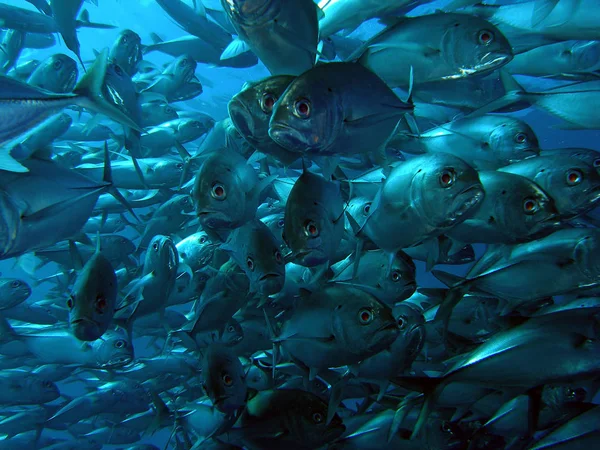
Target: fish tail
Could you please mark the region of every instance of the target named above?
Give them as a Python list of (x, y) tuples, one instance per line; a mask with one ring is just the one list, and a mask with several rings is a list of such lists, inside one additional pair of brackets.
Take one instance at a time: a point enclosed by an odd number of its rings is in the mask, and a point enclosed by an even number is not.
[(101, 92), (106, 72), (108, 60), (108, 52), (106, 49), (98, 55), (94, 63), (77, 84), (72, 92), (77, 96), (75, 101), (77, 105), (81, 106), (96, 112), (103, 114), (125, 126), (141, 131), (140, 127), (134, 120), (104, 99)]

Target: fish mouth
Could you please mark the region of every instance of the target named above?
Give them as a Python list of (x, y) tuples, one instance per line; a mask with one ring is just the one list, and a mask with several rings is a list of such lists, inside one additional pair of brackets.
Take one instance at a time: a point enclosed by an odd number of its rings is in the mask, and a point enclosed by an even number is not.
[(396, 332), (398, 331), (398, 326), (395, 320), (394, 322), (389, 322), (383, 325), (378, 329), (377, 330), (378, 333), (381, 332), (391, 331)]
[(468, 187), (457, 195), (452, 202), (451, 209), (452, 212), (446, 218), (442, 226), (445, 227), (449, 227), (458, 223), (464, 216), (475, 208), (484, 198), (485, 194), (482, 185), (479, 184)]
[(236, 99), (230, 101), (228, 108), (230, 117), (234, 125), (243, 136), (254, 136), (255, 130), (255, 125), (253, 116), (244, 103)]
[(307, 147), (311, 147), (309, 142), (302, 132), (283, 123), (279, 122), (275, 122), (270, 124), (268, 133), (272, 140), (281, 146), (291, 151), (299, 151)]
[(86, 318), (82, 318), (70, 321), (70, 325), (72, 329), (73, 334), (78, 340), (83, 341), (94, 341), (101, 337), (102, 334), (100, 329), (100, 325), (94, 321)]
[(475, 70), (478, 72), (483, 72), (495, 69), (504, 65), (511, 61), (514, 57), (513, 53), (498, 52), (491, 52), (484, 55), (481, 59), (480, 64), (475, 66)]
[(118, 367), (124, 366), (132, 362), (134, 357), (130, 356), (122, 356), (120, 357), (114, 358), (109, 360), (105, 363), (100, 366), (101, 368), (105, 368)]
[(297, 252), (294, 255), (294, 259), (298, 265), (302, 265), (306, 267), (311, 267), (316, 266), (322, 264), (328, 260), (327, 256), (322, 250), (318, 249), (311, 249)]

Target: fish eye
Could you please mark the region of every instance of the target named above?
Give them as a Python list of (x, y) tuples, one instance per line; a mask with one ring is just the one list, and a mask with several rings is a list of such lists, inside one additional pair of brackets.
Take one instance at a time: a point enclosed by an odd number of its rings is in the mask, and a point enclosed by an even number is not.
[(494, 38), (494, 33), (491, 31), (487, 30), (483, 30), (479, 32), (478, 39), (480, 43), (484, 45), (488, 45), (493, 42)]
[(363, 208), (363, 215), (368, 216), (369, 212), (370, 214), (371, 202), (368, 203), (366, 203)]
[(359, 312), (359, 320), (362, 325), (366, 325), (371, 323), (374, 319), (374, 315), (372, 310), (368, 308), (362, 308)]
[(523, 203), (523, 209), (526, 214), (535, 214), (539, 209), (539, 203), (536, 199), (532, 198), (526, 198)]
[(445, 433), (452, 434), (453, 434), (453, 432), (452, 428), (448, 422), (447, 421), (443, 421), (440, 427), (441, 431)]
[(600, 158), (598, 158), (594, 160), (593, 163), (594, 168), (596, 168), (600, 167)]
[(308, 99), (300, 99), (298, 100), (297, 100), (294, 106), (294, 113), (298, 118), (302, 119), (306, 119), (310, 116), (311, 110), (311, 105)]
[(185, 67), (188, 63), (188, 60), (187, 59), (183, 59), (179, 62), (179, 66), (181, 67)]
[(153, 243), (152, 247), (154, 251), (158, 251), (159, 249), (159, 245), (156, 241), (155, 243)]
[(122, 38), (122, 43), (125, 44), (128, 42), (128, 39), (126, 35), (123, 35)]
[(226, 387), (227, 386), (231, 386), (233, 383), (233, 379), (229, 374), (225, 373), (221, 376), (222, 380)]
[(176, 167), (178, 170), (182, 170), (184, 166), (184, 164), (182, 163), (178, 163), (177, 162)]
[(521, 144), (526, 142), (527, 140), (527, 135), (524, 133), (520, 132), (515, 135), (515, 142)]
[(276, 250), (275, 253), (275, 260), (279, 263), (281, 263), (283, 261), (281, 253), (279, 250)]
[(253, 258), (249, 257), (247, 257), (246, 263), (249, 270), (253, 271), (255, 267)]
[(11, 286), (13, 288), (17, 288), (21, 286), (21, 282), (17, 280), (13, 280), (15, 281), (12, 281)]
[(68, 299), (66, 303), (68, 308), (71, 309), (73, 309), (74, 305), (74, 298), (72, 294)]
[(283, 228), (285, 224), (284, 219), (280, 219), (277, 223), (277, 224), (279, 228)]
[(317, 412), (312, 415), (312, 419), (314, 423), (319, 424), (323, 422), (323, 416), (322, 414)]
[(117, 75), (121, 76), (123, 73), (122, 68), (121, 70), (120, 66), (115, 64), (114, 66), (114, 70)]
[(406, 327), (407, 321), (405, 316), (399, 316), (397, 322), (398, 326), (400, 330), (404, 329)]
[(53, 387), (53, 383), (49, 381), (44, 381), (43, 384), (44, 387), (47, 388), (51, 388)]
[(576, 401), (584, 401), (587, 394), (586, 390), (582, 388), (578, 388), (574, 389), (569, 389), (567, 393), (567, 397), (571, 400)]
[(304, 227), (304, 231), (306, 236), (311, 237), (318, 237), (319, 235), (319, 230), (317, 226), (314, 221), (310, 220), (308, 221), (307, 221)]
[(191, 123), (192, 127), (196, 128), (200, 128), (201, 125), (200, 122), (196, 121), (192, 121)]
[(228, 328), (228, 332), (231, 333), (232, 333), (236, 330), (235, 329), (233, 325), (230, 325)]
[(165, 113), (170, 114), (174, 113), (176, 111), (173, 108), (167, 105), (164, 109)]
[(62, 67), (62, 61), (58, 59), (54, 61), (52, 65), (53, 69), (58, 70), (60, 70)]
[(260, 100), (260, 106), (263, 112), (267, 114), (271, 113), (273, 109), (273, 107), (277, 100), (276, 97), (269, 93), (264, 93), (261, 99)]
[(206, 236), (201, 236), (199, 240), (200, 243), (203, 244), (207, 241), (207, 240)]
[(103, 313), (107, 306), (107, 302), (104, 296), (99, 295), (96, 300), (96, 310), (101, 314)]
[(396, 270), (395, 270), (391, 273), (391, 277), (394, 282), (397, 282), (401, 280), (402, 276), (400, 271)]
[(580, 170), (574, 169), (570, 169), (572, 170), (567, 171), (566, 177), (566, 181), (568, 185), (573, 186), (580, 184), (583, 180), (583, 174)]
[(211, 192), (212, 197), (218, 200), (225, 200), (226, 196), (226, 192), (225, 188), (222, 184), (218, 183), (214, 183), (212, 187)]
[(452, 169), (445, 169), (440, 175), (439, 181), (441, 186), (444, 188), (447, 188), (452, 186), (456, 180), (456, 172)]
[(127, 347), (127, 342), (123, 340), (117, 340), (114, 345), (116, 349), (117, 347), (118, 349)]

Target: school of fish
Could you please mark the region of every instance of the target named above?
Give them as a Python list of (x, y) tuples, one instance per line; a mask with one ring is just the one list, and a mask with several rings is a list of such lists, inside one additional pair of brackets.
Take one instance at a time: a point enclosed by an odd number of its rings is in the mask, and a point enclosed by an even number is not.
[[(120, 1), (135, 9), (154, 4), (161, 20), (176, 22), (180, 34), (168, 36), (150, 23), (144, 33), (126, 28), (126, 18), (92, 20), (118, 0), (23, 0), (0, 3), (0, 258), (8, 268), (0, 278), (0, 450), (203, 450), (376, 450), (591, 450), (600, 448), (600, 147), (594, 148), (564, 147), (572, 133), (600, 131), (600, 0), (198, 0)], [(246, 81), (235, 95), (219, 99), (225, 118), (199, 99), (212, 90), (223, 69), (239, 71), (262, 65), (270, 76)], [(83, 59), (79, 31), (92, 28), (115, 37), (111, 42), (94, 42), (94, 60)], [(153, 62), (158, 54), (169, 61), (163, 65)]]

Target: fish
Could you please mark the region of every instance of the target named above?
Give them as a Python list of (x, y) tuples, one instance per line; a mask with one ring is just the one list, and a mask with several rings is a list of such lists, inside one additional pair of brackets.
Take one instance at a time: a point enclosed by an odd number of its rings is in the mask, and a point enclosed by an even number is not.
[(524, 121), (512, 117), (504, 116), (485, 115), (479, 117), (459, 119), (449, 123), (435, 127), (416, 136), (412, 136), (400, 133), (395, 136), (388, 142), (387, 146), (399, 146), (404, 152), (418, 154), (436, 152), (440, 152), (453, 154), (469, 163), (478, 170), (494, 170), (514, 162), (540, 155), (539, 140), (532, 128)]
[(390, 308), (376, 299), (373, 295), (354, 287), (333, 284), (311, 293), (305, 292), (301, 302), (294, 308), (289, 318), (284, 322), (280, 332), (275, 339), (287, 353), (301, 362), (311, 370), (309, 378), (313, 379), (319, 371), (331, 366), (351, 365), (388, 347), (396, 340), (398, 332), (397, 324)]
[(245, 376), (243, 368), (237, 356), (226, 346), (215, 343), (210, 345), (203, 351), (202, 371), (204, 380), (203, 386), (215, 408), (227, 414), (234, 414), (245, 406), (247, 398), (247, 388), (245, 380)]
[(291, 251), (293, 259), (296, 263), (309, 267), (319, 265), (331, 260), (342, 238), (344, 230), (344, 205), (339, 184), (325, 179), (305, 169), (302, 174), (295, 182), (286, 203), (283, 238)]
[(293, 80), (274, 106), (269, 126), (269, 136), (278, 144), (289, 150), (307, 154), (328, 155), (364, 153), (377, 150), (391, 135), (400, 121), (413, 110), (412, 104), (401, 101), (388, 86), (371, 71), (358, 64), (336, 62), (317, 66)]
[[(98, 98), (98, 93), (103, 81), (106, 68), (106, 52), (98, 56), (96, 63), (77, 85), (72, 94), (53, 94), (6, 77), (0, 79), (5, 91), (3, 98), (3, 114), (6, 119), (4, 129), (0, 131), (0, 141), (5, 144), (42, 121), (49, 116), (70, 105), (78, 105), (90, 108), (98, 112), (105, 113), (135, 129), (139, 129), (138, 125), (130, 118), (108, 104), (105, 100)], [(26, 169), (7, 154), (2, 154), (0, 169), (20, 172), (26, 172)]]
[(540, 236), (544, 233), (549, 233), (560, 225), (559, 212), (553, 199), (537, 185), (526, 178), (509, 172), (491, 171), (479, 171), (479, 177), (486, 194), (480, 206), (474, 214), (448, 232), (448, 236), (464, 243), (471, 243), (475, 242), (493, 244), (502, 243), (506, 244), (522, 242)]
[(235, 229), (253, 218), (262, 192), (269, 181), (260, 181), (256, 172), (252, 166), (248, 165), (244, 157), (231, 150), (223, 149), (209, 156), (203, 163), (196, 175), (192, 195), (196, 213), (202, 225), (209, 229)]
[(128, 75), (132, 77), (137, 71), (138, 66), (143, 59), (141, 39), (138, 34), (131, 30), (123, 30), (121, 32), (111, 48), (109, 55), (109, 59), (123, 70)]
[[(386, 178), (370, 207), (369, 212), (362, 227), (355, 226), (355, 233), (362, 233), (375, 243), (378, 247), (388, 252), (392, 252), (418, 244), (443, 234), (465, 220), (476, 211), (486, 196), (477, 171), (461, 159), (446, 153), (435, 153), (414, 158), (394, 168)], [(390, 234), (393, 229), (395, 234)]]
[(4, 310), (14, 308), (28, 299), (32, 292), (31, 288), (25, 281), (14, 278), (0, 278), (0, 298), (3, 300), (0, 306), (0, 310)]
[(467, 15), (444, 13), (401, 19), (364, 44), (358, 52), (357, 61), (375, 73), (391, 87), (409, 88), (413, 76), (416, 84), (446, 80), (450, 83), (456, 79), (481, 75), (500, 68), (512, 61), (513, 55), (510, 43), (498, 28), (488, 21)]
[(267, 226), (257, 219), (249, 222), (242, 226), (235, 229), (228, 237), (227, 241), (219, 248), (228, 252), (236, 263), (249, 278), (251, 291), (265, 296), (276, 294), (282, 289), (285, 282), (285, 268), (283, 255), (275, 238)]
[[(69, 310), (69, 323), (75, 337), (83, 341), (93, 341), (102, 337), (111, 324), (114, 313), (117, 307), (117, 278), (112, 265), (108, 259), (103, 255), (99, 247), (83, 267), (78, 275), (67, 303)], [(98, 247), (101, 241), (98, 240)]]
[(299, 75), (315, 65), (319, 38), (318, 7), (312, 0), (295, 0), (291, 2), (284, 2), (280, 0), (258, 1), (221, 0), (221, 4), (238, 35), (239, 40), (231, 42), (220, 57), (225, 60), (242, 52), (248, 48), (252, 50), (272, 75)]
[(44, 89), (51, 92), (60, 93), (68, 93), (74, 89), (79, 73), (76, 62), (68, 56), (60, 53), (52, 55), (41, 62), (31, 74), (27, 80), (28, 84)]
[(275, 105), (294, 77), (286, 75), (280, 75), (267, 78), (254, 83), (249, 83), (228, 102), (228, 111), (234, 126), (248, 143), (265, 154), (270, 155), (287, 165), (297, 160), (299, 155), (282, 147), (272, 140), (269, 135), (269, 122)]

